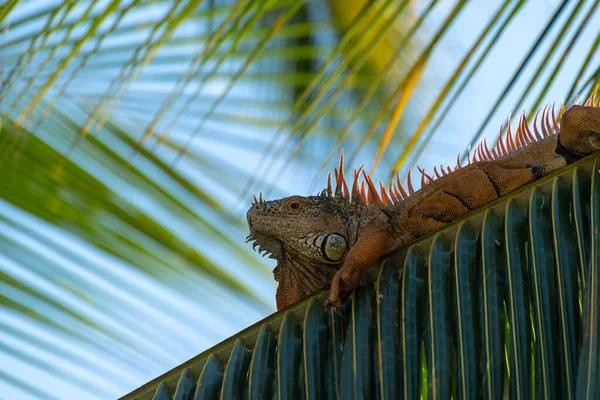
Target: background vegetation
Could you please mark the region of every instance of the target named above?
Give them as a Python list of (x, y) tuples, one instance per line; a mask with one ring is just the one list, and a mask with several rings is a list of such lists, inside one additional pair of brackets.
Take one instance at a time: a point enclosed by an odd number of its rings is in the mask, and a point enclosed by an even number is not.
[(244, 214), (252, 194), (261, 190), (268, 197), (314, 193), (322, 187), (325, 171), (334, 165), (340, 148), (345, 147), (349, 166), (364, 164), (384, 181), (397, 171), (402, 176), (417, 163), (426, 167), (451, 159), (486, 132), (491, 143), (508, 115), (526, 108), (528, 118), (543, 103), (589, 95), (600, 78), (598, 1), (534, 0), (527, 1), (291, 0), (124, 0), (74, 1), (7, 0), (0, 3), (0, 393), (7, 398), (107, 398), (122, 395), (273, 311), (275, 286), (271, 277), (272, 261), (262, 259), (243, 243), (246, 232)]

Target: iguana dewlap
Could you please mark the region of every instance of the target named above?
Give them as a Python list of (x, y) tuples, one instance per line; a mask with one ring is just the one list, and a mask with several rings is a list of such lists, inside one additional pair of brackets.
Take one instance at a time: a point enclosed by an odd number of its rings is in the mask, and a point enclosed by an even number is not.
[(472, 162), (465, 166), (435, 172), (435, 178), (422, 171), (422, 188), (415, 192), (409, 179), (407, 192), (399, 181), (386, 192), (382, 185), (379, 194), (370, 177), (363, 172), (368, 189), (358, 183), (360, 172), (355, 172), (351, 194), (343, 175), (343, 153), (336, 174), (336, 187), (332, 188), (330, 180), (327, 189), (319, 196), (294, 196), (272, 201), (256, 200), (246, 214), (250, 230), (249, 240), (279, 262), (273, 272), (278, 285), (276, 297), (277, 308), (281, 309), (330, 284), (329, 302), (336, 307), (341, 307), (341, 296), (350, 293), (359, 283), (360, 279), (379, 258), (427, 234), (438, 230), (449, 223), (525, 185), (600, 149), (600, 108), (590, 106), (594, 101), (588, 101), (587, 106), (574, 105), (559, 116), (560, 126), (548, 108), (543, 111), (540, 131), (535, 124), (533, 134), (522, 116), (514, 139), (509, 130), (504, 141), (500, 139), (492, 152), (483, 144), (478, 146)]

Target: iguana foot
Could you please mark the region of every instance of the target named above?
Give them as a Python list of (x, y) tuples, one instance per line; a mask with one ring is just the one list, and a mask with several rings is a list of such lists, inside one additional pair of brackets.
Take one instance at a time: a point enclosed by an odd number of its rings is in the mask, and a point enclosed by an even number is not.
[(332, 279), (329, 297), (326, 303), (326, 306), (330, 306), (338, 310), (340, 309), (344, 301), (355, 288), (359, 285), (361, 277), (360, 271), (352, 267), (345, 266), (337, 272)]
[(323, 303), (325, 310), (331, 309), (335, 311), (338, 315), (342, 316), (341, 307), (343, 303), (340, 298), (336, 303), (335, 303), (328, 299)]

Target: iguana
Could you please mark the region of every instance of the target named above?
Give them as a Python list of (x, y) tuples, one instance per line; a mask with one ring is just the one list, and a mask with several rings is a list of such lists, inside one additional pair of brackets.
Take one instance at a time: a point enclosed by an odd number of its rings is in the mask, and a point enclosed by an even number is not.
[[(247, 214), (250, 233), (247, 241), (254, 240), (254, 246), (279, 262), (273, 272), (278, 285), (276, 296), (277, 308), (281, 309), (330, 284), (328, 304), (340, 308), (343, 299), (359, 284), (361, 278), (379, 258), (427, 234), (438, 230), (453, 221), (525, 185), (600, 149), (600, 108), (594, 106), (593, 97), (583, 105), (573, 105), (566, 112), (562, 106), (557, 119), (553, 108), (544, 107), (539, 130), (536, 115), (533, 134), (522, 113), (514, 137), (510, 130), (510, 120), (505, 140), (500, 133), (496, 147), (490, 152), (484, 140), (478, 145), (468, 165), (460, 166), (460, 160), (455, 168), (434, 168), (434, 177), (419, 169), (422, 175), (420, 190), (414, 191), (409, 174), (406, 191), (399, 179), (386, 191), (381, 182), (379, 194), (372, 180), (362, 169), (355, 170), (351, 192), (344, 177), (343, 152), (340, 158), (339, 169), (335, 170), (336, 186), (332, 187), (330, 174), (326, 188), (320, 195), (307, 197), (293, 196), (271, 201), (255, 198)], [(365, 180), (359, 185), (361, 170)]]

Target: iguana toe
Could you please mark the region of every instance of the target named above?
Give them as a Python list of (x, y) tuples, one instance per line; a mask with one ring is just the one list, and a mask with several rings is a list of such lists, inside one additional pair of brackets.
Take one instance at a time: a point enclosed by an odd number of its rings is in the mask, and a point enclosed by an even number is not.
[(337, 300), (333, 300), (329, 298), (324, 302), (324, 307), (327, 309), (331, 308), (332, 309), (337, 313), (341, 315), (342, 300), (339, 297)]

